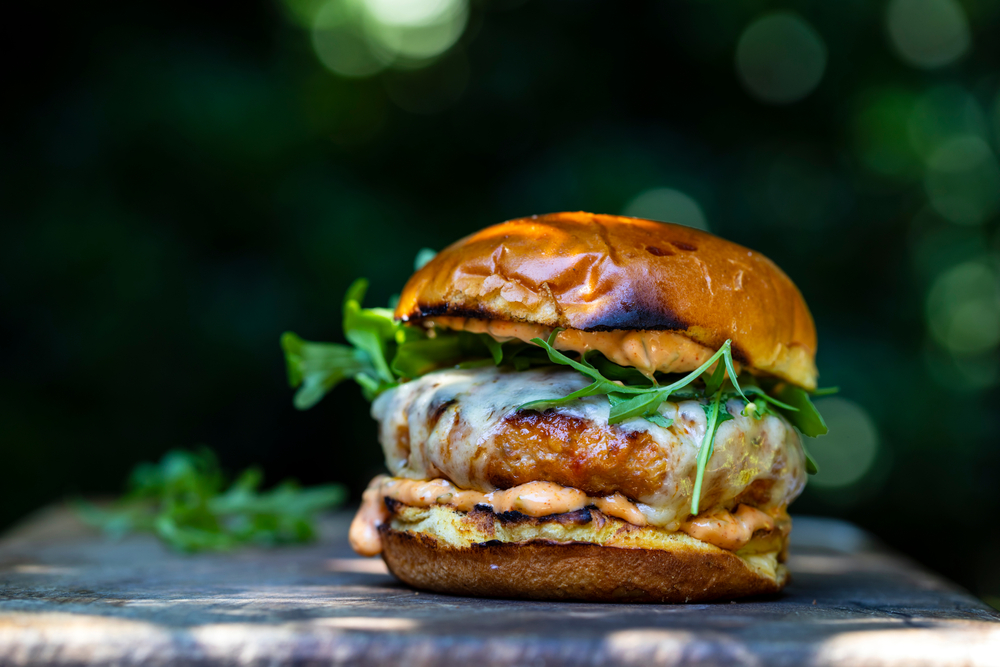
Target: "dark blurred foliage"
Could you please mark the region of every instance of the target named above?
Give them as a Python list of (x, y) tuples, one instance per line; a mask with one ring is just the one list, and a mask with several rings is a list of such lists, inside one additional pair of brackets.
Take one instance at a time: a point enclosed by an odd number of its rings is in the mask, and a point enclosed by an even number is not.
[[(796, 281), (812, 308), (819, 328), (822, 383), (841, 387), (829, 437), (810, 446), (827, 470), (848, 472), (809, 487), (795, 511), (843, 516), (983, 595), (1000, 595), (998, 360), (1000, 325), (997, 147), (1000, 131), (1000, 4), (991, 0), (913, 0), (780, 3), (640, 2), (623, 5), (582, 0), (450, 3), (462, 12), (456, 43), (434, 57), (397, 56), (352, 79), (323, 67), (351, 35), (302, 27), (323, 3), (262, 1), (250, 3), (129, 3), (21, 5), (22, 14), (5, 22), (8, 71), (0, 193), (0, 347), (1, 525), (66, 495), (117, 493), (132, 466), (175, 447), (209, 442), (229, 470), (260, 463), (270, 483), (290, 475), (308, 484), (342, 480), (357, 494), (382, 463), (367, 405), (354, 385), (344, 385), (307, 413), (293, 410), (277, 338), (287, 328), (313, 340), (340, 340), (340, 299), (353, 277), (371, 278), (370, 304), (385, 303), (407, 279), (418, 248), (438, 248), (480, 227), (512, 217), (557, 210), (693, 215), (716, 233), (766, 253)], [(846, 447), (846, 464), (824, 447)]]

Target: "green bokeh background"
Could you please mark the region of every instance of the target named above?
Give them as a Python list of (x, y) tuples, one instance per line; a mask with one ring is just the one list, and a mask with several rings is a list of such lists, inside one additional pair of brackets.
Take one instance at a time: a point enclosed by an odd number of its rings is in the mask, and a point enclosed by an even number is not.
[[(957, 7), (967, 28), (965, 47), (945, 64), (914, 61), (886, 24), (894, 8), (882, 2), (640, 2), (623, 5), (585, 0), (473, 1), (458, 42), (431, 59), (399, 59), (369, 76), (352, 78), (327, 70), (314, 53), (307, 4), (260, 0), (248, 3), (126, 3), (25, 7), (6, 29), (33, 41), (11, 53), (4, 136), (0, 247), (0, 527), (62, 496), (117, 492), (131, 466), (178, 446), (209, 443), (230, 470), (259, 462), (272, 482), (291, 475), (306, 483), (346, 481), (356, 496), (381, 465), (374, 424), (355, 385), (343, 385), (311, 412), (292, 409), (277, 338), (287, 328), (313, 340), (340, 340), (340, 298), (353, 277), (369, 277), (371, 304), (386, 302), (407, 280), (418, 248), (439, 248), (470, 231), (512, 217), (562, 209), (620, 213), (650, 188), (671, 188), (696, 201), (711, 231), (769, 255), (796, 281), (813, 310), (819, 329), (821, 382), (841, 386), (849, 437), (868, 439), (868, 465), (848, 484), (809, 487), (793, 510), (846, 517), (983, 596), (1000, 596), (1000, 422), (997, 407), (1000, 322), (997, 150), (1000, 139), (1000, 4), (994, 0), (919, 2)], [(812, 28), (825, 61), (818, 84), (799, 101), (776, 103), (760, 92), (796, 58), (777, 43), (778, 65), (758, 76), (737, 63), (737, 46), (753, 22), (779, 10)], [(825, 446), (858, 444), (832, 435), (811, 445), (822, 465)]]

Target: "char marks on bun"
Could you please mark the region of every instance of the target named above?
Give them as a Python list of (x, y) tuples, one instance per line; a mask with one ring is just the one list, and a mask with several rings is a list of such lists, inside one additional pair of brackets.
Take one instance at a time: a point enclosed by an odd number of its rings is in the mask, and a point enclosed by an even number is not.
[(416, 322), (442, 317), (505, 321), (594, 332), (629, 330), (676, 332), (713, 351), (731, 338), (734, 358), (757, 372), (782, 378), (809, 390), (816, 388), (816, 333), (812, 317), (796, 286), (773, 262), (761, 254), (702, 231), (678, 225), (631, 218), (578, 212), (549, 214), (513, 220), (481, 230), (449, 246), (416, 273), (404, 287), (395, 312), (403, 321)]

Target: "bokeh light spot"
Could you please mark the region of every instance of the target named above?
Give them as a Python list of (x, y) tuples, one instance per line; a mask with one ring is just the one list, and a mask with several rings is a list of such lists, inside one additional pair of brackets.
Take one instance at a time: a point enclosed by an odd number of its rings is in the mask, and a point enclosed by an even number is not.
[[(389, 66), (406, 69), (426, 66), (456, 43), (464, 31), (468, 18), (468, 0), (328, 0), (315, 13), (312, 23), (312, 44), (317, 57), (327, 69), (345, 77), (360, 78), (372, 76)], [(299, 4), (289, 9), (295, 17), (312, 10), (311, 5), (299, 0)]]
[(970, 36), (967, 18), (961, 6), (954, 0), (892, 0), (887, 10), (887, 26), (891, 42), (901, 59), (914, 66), (927, 69), (941, 67), (956, 61), (968, 51), (970, 44)]
[(282, 6), (284, 7), (287, 18), (292, 22), (302, 27), (309, 28), (313, 28), (317, 13), (321, 10), (327, 0), (283, 0)]
[(790, 103), (802, 99), (816, 88), (822, 78), (825, 69), (827, 55), (825, 45), (820, 36), (806, 21), (793, 13), (775, 13), (756, 20), (741, 34), (736, 51), (736, 65), (738, 74), (748, 91), (761, 101), (776, 104)]
[(987, 260), (976, 260), (963, 263), (941, 274), (934, 283), (928, 295), (926, 313), (929, 329), (934, 339), (941, 345), (954, 353), (965, 354), (982, 354), (990, 351), (1000, 344), (1000, 279), (995, 268)]
[(1000, 170), (989, 146), (980, 137), (968, 135), (955, 138), (940, 146), (930, 157), (925, 178), (925, 187), (932, 207), (945, 218), (957, 224), (972, 225), (981, 224), (995, 212), (1000, 204)]
[(868, 169), (881, 175), (905, 178), (918, 178), (922, 173), (921, 164), (912, 146), (906, 122), (911, 118), (916, 99), (914, 95), (903, 90), (887, 88), (864, 95), (853, 121), (853, 143), (855, 151), (862, 162)]
[(351, 0), (330, 0), (320, 8), (314, 19), (312, 34), (312, 44), (316, 56), (326, 68), (345, 77), (358, 78), (368, 77), (384, 69), (388, 59), (376, 57), (366, 36), (361, 27), (362, 20), (361, 7)]
[(961, 86), (952, 84), (935, 87), (921, 95), (913, 107), (906, 125), (912, 147), (926, 160), (944, 143), (959, 136), (970, 135), (985, 137), (988, 132), (986, 119), (982, 110), (974, 97)]
[(995, 351), (972, 355), (960, 354), (956, 355), (933, 344), (927, 344), (924, 349), (924, 360), (930, 374), (938, 384), (952, 392), (961, 393), (972, 393), (993, 387), (1000, 381), (1000, 360)]
[(681, 191), (670, 188), (661, 187), (647, 190), (642, 192), (630, 201), (623, 210), (623, 215), (679, 224), (707, 231), (708, 225), (702, 209), (696, 200)]
[(404, 26), (423, 26), (441, 22), (459, 3), (454, 0), (365, 0), (365, 4), (372, 18), (385, 25)]
[(436, 57), (452, 47), (462, 35), (468, 19), (468, 0), (363, 0), (366, 11), (365, 32), (378, 51), (390, 54), (393, 59), (398, 58), (421, 61)]
[(993, 104), (993, 128), (995, 145), (1000, 146), (1000, 91), (998, 91)]
[(817, 399), (816, 404), (829, 426), (829, 434), (820, 438), (804, 438), (804, 444), (819, 466), (819, 473), (810, 479), (810, 484), (827, 488), (845, 487), (857, 482), (870, 470), (876, 459), (880, 443), (878, 432), (873, 420), (863, 408), (852, 401), (838, 397)]

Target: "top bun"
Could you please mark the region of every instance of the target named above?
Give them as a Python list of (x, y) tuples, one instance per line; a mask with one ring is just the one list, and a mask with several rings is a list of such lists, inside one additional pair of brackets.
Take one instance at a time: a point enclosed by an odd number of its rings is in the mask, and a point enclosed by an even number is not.
[(734, 358), (756, 372), (775, 376), (812, 390), (816, 387), (816, 330), (810, 312), (793, 282), (767, 257), (698, 229), (640, 219), (569, 211), (518, 219), (488, 227), (449, 246), (413, 275), (404, 288), (394, 314), (409, 322), (442, 316), (522, 323), (592, 332), (625, 330), (674, 332), (715, 351), (731, 338)]

